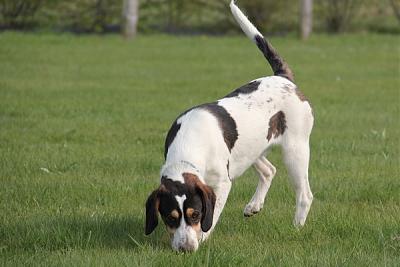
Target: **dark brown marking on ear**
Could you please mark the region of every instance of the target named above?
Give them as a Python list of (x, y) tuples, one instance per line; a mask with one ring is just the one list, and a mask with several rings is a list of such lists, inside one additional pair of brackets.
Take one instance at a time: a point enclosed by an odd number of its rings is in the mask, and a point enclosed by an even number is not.
[(279, 111), (271, 117), (269, 123), (269, 127), (267, 137), (267, 139), (269, 142), (272, 137), (276, 138), (280, 135), (283, 135), (286, 128), (286, 123), (285, 114), (281, 111)]
[(148, 235), (154, 231), (158, 224), (158, 218), (159, 200), (158, 195), (159, 189), (152, 191), (146, 202), (146, 217), (145, 234)]
[(237, 97), (240, 94), (249, 94), (257, 90), (261, 82), (259, 81), (253, 81), (249, 83), (238, 88), (227, 95), (223, 98)]
[(196, 175), (189, 173), (183, 173), (182, 175), (186, 184), (190, 187), (194, 187), (200, 195), (202, 200), (202, 213), (203, 215), (201, 219), (201, 228), (203, 232), (209, 231), (213, 223), (213, 217), (216, 198), (215, 194), (212, 188), (200, 181)]

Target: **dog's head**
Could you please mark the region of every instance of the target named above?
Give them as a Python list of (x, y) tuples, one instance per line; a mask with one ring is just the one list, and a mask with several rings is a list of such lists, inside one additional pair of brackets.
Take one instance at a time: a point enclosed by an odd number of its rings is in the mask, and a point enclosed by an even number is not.
[(158, 224), (158, 214), (159, 212), (171, 237), (171, 242), (173, 250), (193, 251), (197, 250), (202, 233), (209, 231), (212, 225), (214, 209), (216, 198), (212, 189), (200, 181), (196, 175), (188, 173), (182, 173), (184, 184), (178, 181), (174, 181), (166, 177), (162, 177), (160, 187), (151, 193), (146, 203), (146, 220), (145, 231), (146, 235), (151, 234)]

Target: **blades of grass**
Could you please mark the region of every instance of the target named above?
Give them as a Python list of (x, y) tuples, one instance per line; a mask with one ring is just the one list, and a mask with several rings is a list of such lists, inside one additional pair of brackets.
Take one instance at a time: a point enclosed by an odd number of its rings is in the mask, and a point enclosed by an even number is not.
[(144, 248), (143, 245), (142, 245), (129, 234), (128, 233), (128, 237), (140, 248), (143, 249)]

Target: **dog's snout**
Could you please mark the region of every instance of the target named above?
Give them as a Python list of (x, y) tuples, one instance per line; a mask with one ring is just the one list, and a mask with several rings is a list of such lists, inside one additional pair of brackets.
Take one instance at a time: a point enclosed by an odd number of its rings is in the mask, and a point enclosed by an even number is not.
[(172, 240), (172, 246), (174, 250), (181, 252), (193, 252), (197, 250), (198, 248), (198, 242), (197, 240), (186, 236), (185, 238), (180, 238), (178, 242), (175, 238), (175, 240)]
[(187, 242), (186, 244), (185, 242), (185, 244), (178, 247), (178, 251), (183, 252), (193, 252), (197, 250), (197, 246), (196, 246), (193, 244), (191, 244)]

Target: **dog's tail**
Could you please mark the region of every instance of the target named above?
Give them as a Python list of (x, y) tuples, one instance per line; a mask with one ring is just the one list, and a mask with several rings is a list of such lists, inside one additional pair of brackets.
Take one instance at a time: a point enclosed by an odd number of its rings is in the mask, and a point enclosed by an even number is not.
[(232, 14), (237, 22), (240, 26), (243, 31), (251, 40), (255, 42), (269, 63), (275, 75), (285, 77), (294, 83), (294, 76), (292, 71), (284, 60), (279, 56), (277, 52), (267, 40), (263, 36), (257, 29), (248, 19), (239, 8), (235, 5), (234, 0), (231, 0), (230, 6)]

